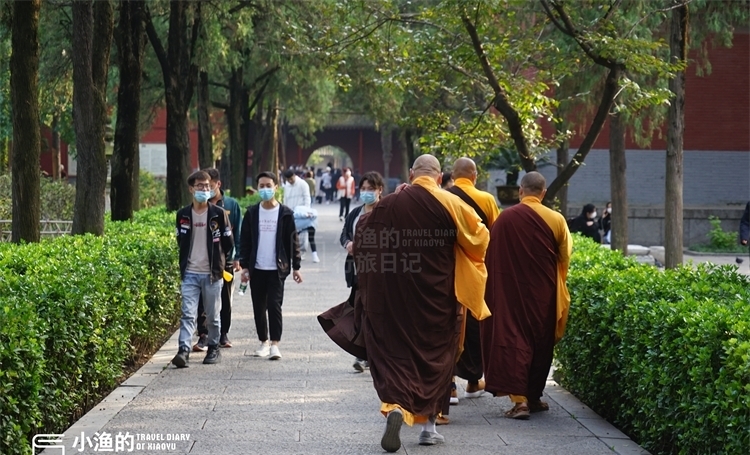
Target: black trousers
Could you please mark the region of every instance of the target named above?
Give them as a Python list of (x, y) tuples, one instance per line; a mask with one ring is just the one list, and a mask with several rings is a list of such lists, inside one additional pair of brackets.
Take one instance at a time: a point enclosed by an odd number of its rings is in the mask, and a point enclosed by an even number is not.
[(348, 216), (350, 210), (350, 206), (351, 198), (342, 197), (339, 199), (340, 203), (340, 210), (339, 215), (340, 217), (344, 217)]
[(269, 328), (270, 330), (270, 341), (280, 341), (282, 333), (282, 305), (284, 289), (284, 281), (280, 278), (277, 270), (262, 270), (254, 269), (251, 274), (250, 285), (251, 295), (253, 306), (256, 329), (259, 340), (263, 342), (269, 340)]
[(307, 231), (308, 233), (308, 238), (310, 245), (311, 252), (316, 252), (315, 233), (316, 232), (314, 227), (311, 226), (306, 229), (304, 229), (297, 234)]
[[(220, 314), (220, 333), (225, 334), (229, 332), (231, 326), (232, 304), (233, 299), (234, 277), (230, 282), (224, 281), (221, 293), (221, 302), (222, 304)], [(208, 335), (208, 329), (205, 323), (205, 312), (203, 304), (202, 294), (199, 299), (197, 323), (198, 331), (199, 335)]]
[(481, 353), (480, 330), (479, 323), (470, 312), (467, 311), (467, 316), (464, 343), (464, 349), (455, 367), (454, 374), (466, 380), (470, 383), (476, 384), (483, 377), (483, 369)]

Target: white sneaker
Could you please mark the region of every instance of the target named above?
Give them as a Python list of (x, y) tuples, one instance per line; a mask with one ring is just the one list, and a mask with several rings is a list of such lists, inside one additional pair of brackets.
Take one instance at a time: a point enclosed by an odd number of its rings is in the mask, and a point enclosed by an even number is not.
[(312, 255), (312, 262), (315, 263), (319, 263), (320, 261), (319, 257), (317, 253), (318, 252), (313, 252)]
[(278, 360), (282, 358), (278, 345), (271, 345), (270, 348), (270, 355), (269, 360)]
[(339, 220), (342, 221), (344, 221), (344, 217), (343, 216), (339, 216)]
[(271, 347), (270, 346), (268, 342), (262, 342), (260, 348), (254, 352), (254, 356), (259, 357), (265, 357), (269, 356)]

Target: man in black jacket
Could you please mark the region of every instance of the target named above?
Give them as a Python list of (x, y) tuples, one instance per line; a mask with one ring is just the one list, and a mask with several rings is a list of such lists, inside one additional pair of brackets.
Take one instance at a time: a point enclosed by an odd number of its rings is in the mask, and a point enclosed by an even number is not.
[(278, 183), (276, 175), (271, 172), (261, 172), (256, 179), (258, 189), (262, 202), (248, 208), (244, 216), (241, 229), (240, 262), (242, 269), (242, 282), (250, 284), (257, 334), (262, 346), (254, 354), (259, 357), (268, 357), (272, 360), (279, 360), (281, 356), (278, 346), (282, 331), (282, 304), (285, 278), (291, 273), (295, 282), (302, 283), (302, 277), (299, 271), (301, 260), (299, 242), (292, 209), (280, 204), (275, 198)]
[(234, 248), (234, 242), (231, 226), (223, 209), (208, 202), (210, 195), (210, 176), (202, 171), (197, 171), (190, 176), (187, 181), (193, 200), (191, 204), (178, 211), (176, 217), (177, 239), (179, 250), (179, 261), (181, 276), (182, 314), (180, 322), (179, 349), (172, 362), (178, 368), (187, 367), (192, 337), (195, 330), (199, 296), (203, 296), (208, 332), (208, 349), (203, 364), (214, 364), (220, 360), (219, 343), (220, 329), (219, 317), (221, 306), (221, 292), (224, 280), (226, 254)]

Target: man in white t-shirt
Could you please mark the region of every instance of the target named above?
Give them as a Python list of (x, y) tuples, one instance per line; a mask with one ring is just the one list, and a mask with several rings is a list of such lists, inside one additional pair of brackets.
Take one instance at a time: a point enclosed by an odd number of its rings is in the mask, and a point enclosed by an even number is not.
[[(302, 207), (311, 208), (311, 198), (308, 184), (302, 179), (298, 177), (292, 169), (288, 169), (282, 173), (285, 181), (284, 188), (284, 196), (283, 194), (284, 205), (296, 211), (298, 207)], [(315, 227), (303, 222), (304, 226), (298, 226), (298, 235), (300, 235), (300, 244), (305, 245), (304, 238), (306, 233), (312, 254), (312, 259), (314, 263), (320, 262), (317, 252), (315, 240)], [(310, 210), (304, 213), (312, 213)]]
[(302, 283), (302, 277), (299, 271), (301, 259), (298, 239), (293, 212), (289, 207), (280, 204), (275, 198), (277, 187), (277, 179), (275, 173), (263, 172), (256, 179), (258, 189), (262, 202), (248, 208), (242, 222), (242, 237), (240, 247), (240, 262), (242, 269), (242, 283), (249, 282), (257, 333), (262, 346), (255, 352), (255, 356), (278, 360), (281, 356), (278, 345), (282, 334), (282, 305), (285, 278), (291, 273), (295, 282)]

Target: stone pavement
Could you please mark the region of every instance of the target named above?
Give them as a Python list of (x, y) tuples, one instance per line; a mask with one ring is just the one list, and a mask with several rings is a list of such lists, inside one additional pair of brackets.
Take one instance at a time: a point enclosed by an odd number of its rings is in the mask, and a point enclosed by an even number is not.
[[(343, 275), (344, 251), (337, 242), (343, 223), (338, 220), (338, 205), (314, 206), (321, 212), (317, 240), (321, 263), (313, 264), (308, 256), (302, 264), (303, 284), (287, 280), (283, 309), (284, 330), (280, 347), (283, 359), (276, 361), (251, 356), (259, 343), (255, 333), (250, 296), (235, 296), (230, 337), (235, 347), (222, 350), (222, 362), (217, 365), (202, 365), (203, 353), (191, 354), (190, 368), (178, 370), (168, 365), (177, 348), (177, 334), (135, 375), (64, 433), (67, 453), (99, 454), (86, 439), (108, 435), (112, 438), (125, 437), (123, 447), (135, 454), (186, 453), (204, 455), (291, 454), (381, 454), (380, 440), (385, 425), (369, 372), (356, 373), (352, 366), (352, 358), (329, 340), (316, 321), (317, 314), (345, 300), (349, 294)], [(418, 446), (419, 427), (403, 427), (401, 454), (558, 454), (565, 455), (636, 454), (647, 453), (551, 380), (545, 392), (551, 411), (533, 415), (529, 422), (505, 419), (502, 412), (510, 407), (509, 399), (484, 396), (474, 399), (463, 399), (450, 410), (451, 425), (438, 427), (446, 439), (445, 445), (428, 447)], [(460, 382), (459, 397), (466, 383)], [(49, 448), (45, 453), (58, 455)], [(82, 452), (80, 440), (86, 441)]]

